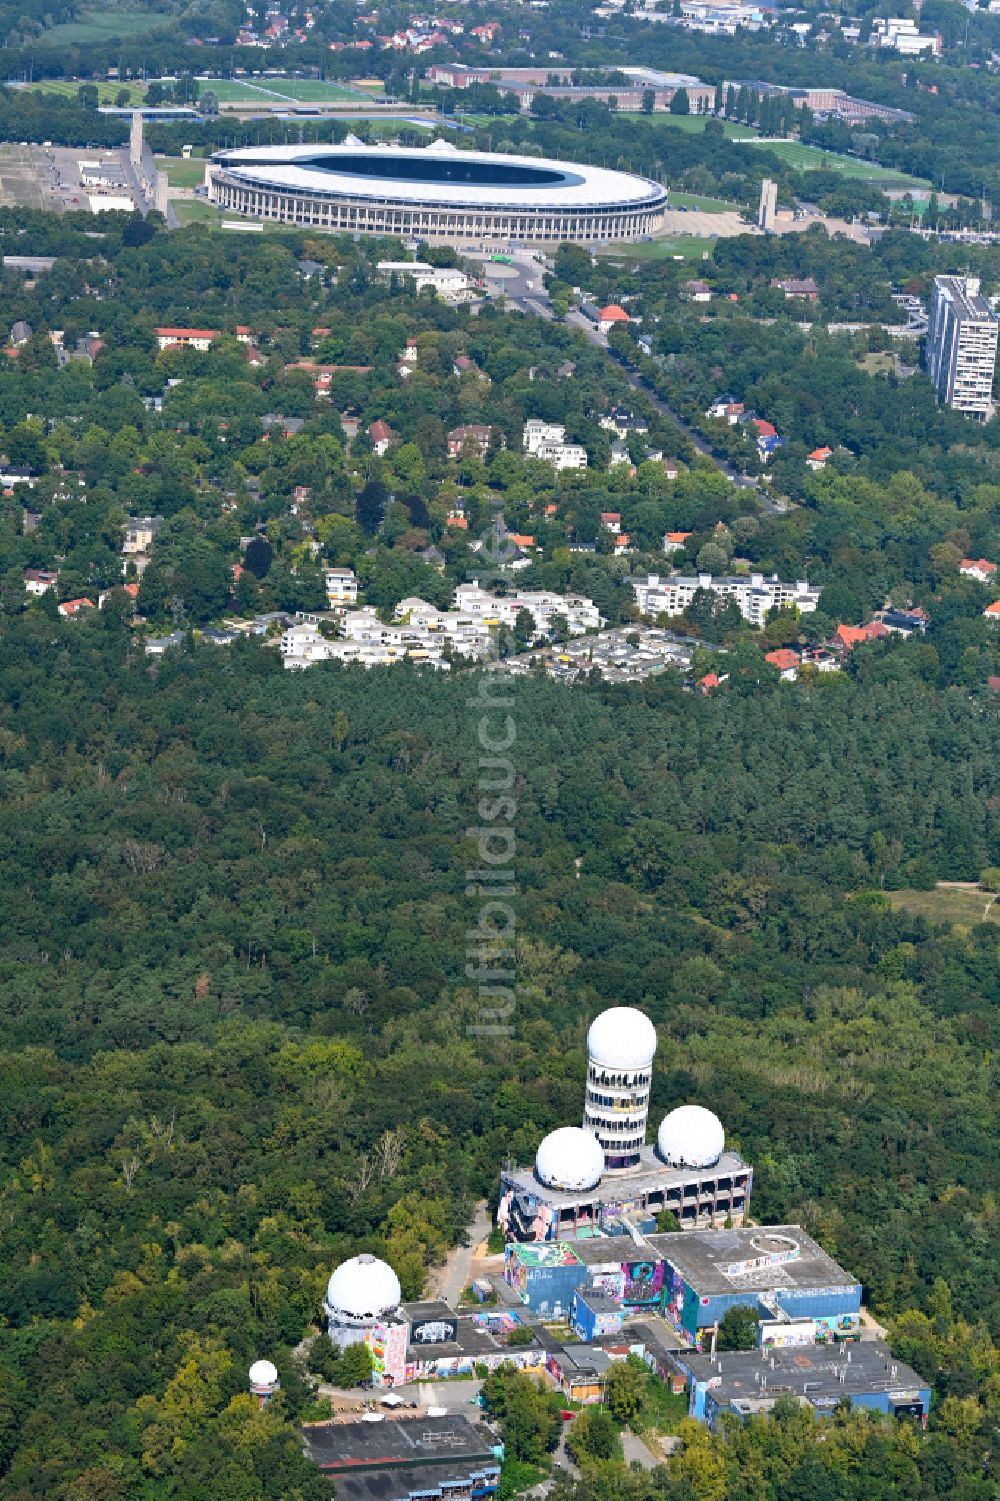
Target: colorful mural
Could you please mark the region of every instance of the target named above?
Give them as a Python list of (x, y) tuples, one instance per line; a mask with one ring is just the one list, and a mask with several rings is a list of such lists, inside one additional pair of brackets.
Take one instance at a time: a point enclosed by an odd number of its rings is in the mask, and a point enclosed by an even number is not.
[(623, 1300), (626, 1306), (647, 1306), (657, 1304), (660, 1300), (663, 1285), (664, 1263), (659, 1261), (644, 1261), (626, 1264), (624, 1268), (624, 1287)]

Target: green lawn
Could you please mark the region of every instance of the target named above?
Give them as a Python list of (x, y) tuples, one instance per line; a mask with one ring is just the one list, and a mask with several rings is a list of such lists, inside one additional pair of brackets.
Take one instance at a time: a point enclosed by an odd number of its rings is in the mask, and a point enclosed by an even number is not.
[(157, 168), (166, 173), (170, 186), (180, 188), (195, 188), (201, 186), (204, 181), (205, 158), (188, 159), (159, 156), (155, 158)]
[(181, 225), (186, 226), (195, 223), (202, 223), (221, 228), (221, 217), (219, 209), (215, 205), (202, 200), (178, 200), (173, 205), (174, 210)]
[(674, 1434), (680, 1422), (689, 1415), (689, 1397), (687, 1390), (675, 1395), (670, 1389), (669, 1385), (651, 1371), (645, 1379), (642, 1405), (638, 1419), (632, 1426), (639, 1435)]
[(846, 177), (875, 182), (882, 182), (914, 187), (929, 187), (927, 180), (915, 178), (883, 165), (831, 152), (793, 140), (748, 140), (745, 144), (764, 147), (797, 171), (823, 170), (840, 172)]
[(176, 20), (165, 13), (137, 11), (107, 11), (94, 10), (81, 12), (79, 20), (58, 25), (43, 33), (36, 45), (48, 46), (55, 45), (102, 43), (122, 39), (136, 38), (158, 30), (175, 28)]
[(923, 916), (929, 923), (968, 926), (985, 922), (1000, 923), (1000, 906), (994, 893), (973, 889), (960, 889), (940, 886), (930, 891), (907, 889), (885, 893), (893, 906), (915, 916)]
[(706, 251), (710, 252), (716, 243), (716, 239), (693, 236), (666, 236), (651, 240), (606, 247), (597, 251), (598, 257), (619, 260), (657, 260), (680, 256), (686, 260), (700, 260)]
[[(127, 91), (130, 104), (140, 105), (145, 97), (145, 85), (140, 83), (120, 83), (100, 81), (97, 84), (99, 105), (115, 105), (120, 92)], [(39, 91), (75, 99), (82, 84), (92, 82), (91, 80), (69, 79), (51, 79), (38, 81), (22, 86), (35, 92)]]
[(350, 102), (372, 97), (373, 90), (369, 88), (363, 90), (317, 79), (296, 79), (281, 77), (242, 79), (201, 77), (199, 81), (202, 92), (215, 92), (221, 104), (263, 103), (269, 100), (293, 103), (331, 103)]
[(676, 208), (683, 207), (710, 213), (718, 213), (730, 211), (740, 211), (744, 205), (735, 202), (723, 200), (716, 198), (676, 191), (670, 187), (667, 208)]
[[(681, 130), (691, 133), (701, 133), (712, 116), (686, 115), (673, 115), (668, 112), (650, 113), (632, 111), (620, 111), (621, 118), (646, 121), (650, 123)], [(727, 138), (736, 140), (751, 139), (758, 135), (757, 128), (729, 121), (721, 121)]]

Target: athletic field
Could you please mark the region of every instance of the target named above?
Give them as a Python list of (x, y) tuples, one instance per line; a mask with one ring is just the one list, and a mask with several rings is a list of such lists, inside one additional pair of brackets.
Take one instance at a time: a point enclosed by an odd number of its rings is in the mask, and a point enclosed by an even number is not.
[(198, 79), (201, 93), (211, 92), (217, 95), (220, 105), (291, 104), (331, 104), (372, 99), (374, 92), (370, 87), (363, 90), (352, 86), (315, 79), (268, 78), (242, 79), (223, 78), (219, 79), (202, 77)]
[(929, 188), (929, 182), (877, 163), (830, 152), (792, 140), (756, 139), (746, 139), (742, 144), (753, 147), (759, 146), (777, 156), (795, 171), (824, 170), (842, 173), (845, 177), (902, 186)]

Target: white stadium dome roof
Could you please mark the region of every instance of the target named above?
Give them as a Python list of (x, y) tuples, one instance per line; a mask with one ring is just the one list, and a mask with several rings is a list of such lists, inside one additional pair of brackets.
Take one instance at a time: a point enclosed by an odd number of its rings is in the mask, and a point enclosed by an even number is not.
[(266, 1359), (259, 1359), (252, 1364), (248, 1373), (250, 1383), (254, 1386), (272, 1386), (278, 1382), (278, 1371), (272, 1362)]
[(536, 1155), (536, 1175), (545, 1186), (571, 1192), (589, 1190), (599, 1182), (604, 1170), (604, 1152), (596, 1137), (583, 1127), (567, 1126), (551, 1131), (541, 1142)]
[(622, 1070), (643, 1069), (651, 1064), (657, 1048), (657, 1036), (653, 1024), (646, 1015), (633, 1007), (614, 1007), (603, 1012), (592, 1023), (588, 1033), (588, 1052), (591, 1059), (607, 1068)]
[(714, 1113), (702, 1106), (689, 1104), (675, 1108), (662, 1120), (657, 1137), (657, 1149), (662, 1159), (671, 1166), (707, 1167), (717, 1162), (726, 1146), (723, 1125)]
[(325, 196), (369, 199), (380, 204), (399, 202), (451, 209), (462, 206), (474, 209), (556, 212), (592, 210), (662, 209), (667, 200), (666, 190), (658, 183), (633, 174), (586, 164), (512, 154), (460, 149), (443, 140), (424, 148), (392, 145), (363, 145), (345, 141), (340, 145), (277, 145), (219, 150), (212, 156), (212, 164), (244, 182), (267, 188)]
[(401, 1300), (401, 1287), (395, 1272), (387, 1263), (369, 1254), (361, 1254), (341, 1263), (334, 1271), (329, 1280), (326, 1299), (329, 1310), (359, 1320), (372, 1319), (397, 1307)]

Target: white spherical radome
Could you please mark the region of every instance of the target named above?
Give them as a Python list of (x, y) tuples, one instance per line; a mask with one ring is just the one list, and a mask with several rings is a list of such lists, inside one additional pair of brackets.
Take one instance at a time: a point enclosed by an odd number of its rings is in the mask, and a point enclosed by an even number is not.
[(553, 1130), (542, 1140), (536, 1155), (536, 1175), (545, 1186), (571, 1192), (590, 1190), (600, 1181), (605, 1165), (604, 1152), (596, 1137), (585, 1128), (569, 1126)]
[(334, 1271), (329, 1280), (326, 1300), (329, 1309), (353, 1319), (373, 1319), (397, 1307), (401, 1300), (401, 1286), (393, 1269), (385, 1262), (369, 1254), (361, 1254), (341, 1263)]
[(266, 1359), (259, 1359), (252, 1364), (248, 1374), (251, 1385), (257, 1387), (266, 1387), (275, 1385), (278, 1381), (278, 1371), (272, 1362)]
[(633, 1007), (615, 1007), (602, 1012), (592, 1023), (588, 1033), (587, 1045), (590, 1059), (606, 1068), (625, 1071), (645, 1069), (651, 1065), (657, 1046), (657, 1035), (654, 1025), (645, 1014)]
[(710, 1166), (717, 1162), (725, 1148), (725, 1133), (721, 1122), (713, 1112), (699, 1105), (684, 1105), (674, 1109), (662, 1120), (657, 1137), (657, 1149), (661, 1158), (670, 1165), (700, 1168)]

